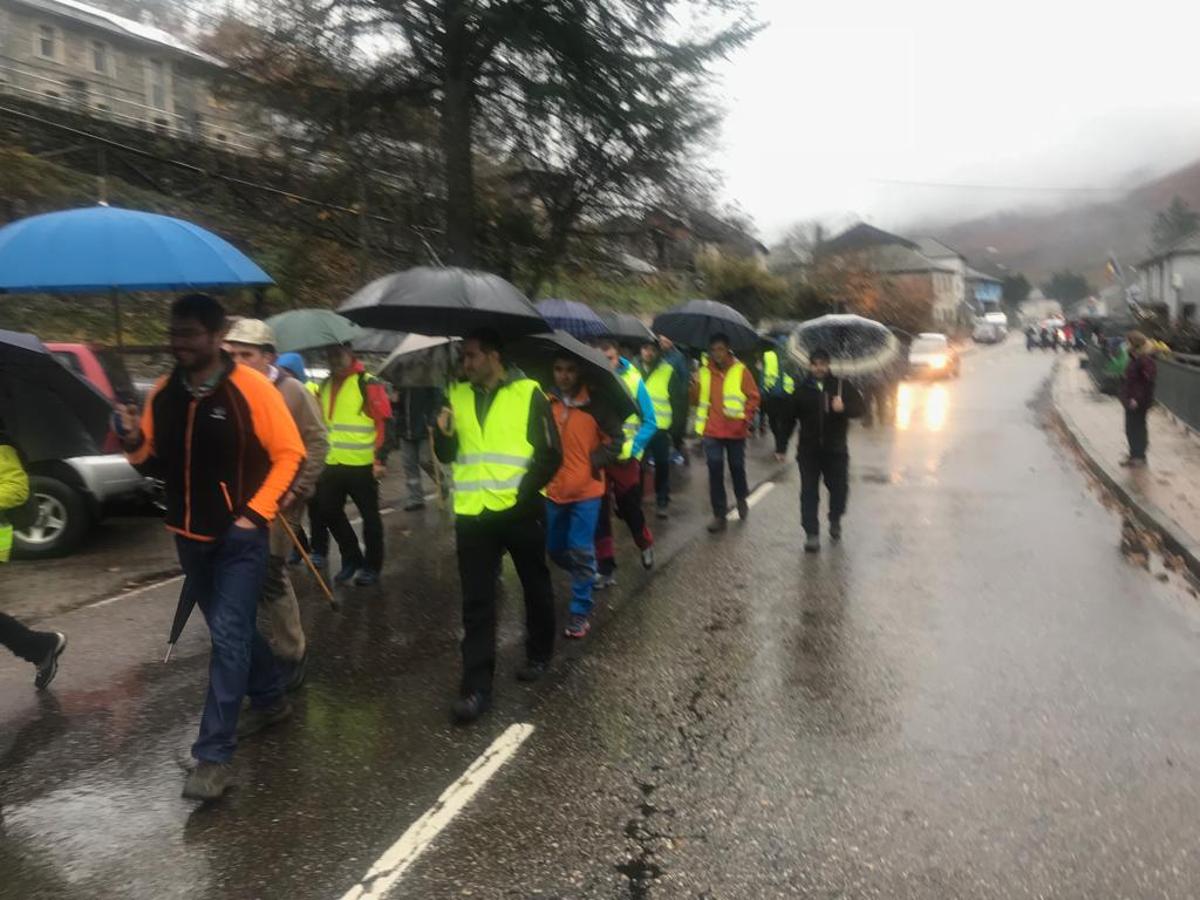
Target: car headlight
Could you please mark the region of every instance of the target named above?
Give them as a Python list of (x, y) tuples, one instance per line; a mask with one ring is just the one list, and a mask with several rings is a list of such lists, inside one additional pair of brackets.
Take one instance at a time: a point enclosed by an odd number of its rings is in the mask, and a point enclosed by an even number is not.
[(932, 358), (931, 363), (932, 367), (937, 369), (944, 368), (947, 363), (947, 358), (943, 355), (939, 355)]

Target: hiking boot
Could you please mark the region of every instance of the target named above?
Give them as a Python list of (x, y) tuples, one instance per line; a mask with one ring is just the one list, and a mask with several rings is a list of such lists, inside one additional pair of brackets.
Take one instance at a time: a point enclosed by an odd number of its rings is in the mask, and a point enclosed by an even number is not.
[(372, 569), (364, 568), (358, 571), (353, 581), (354, 585), (361, 587), (373, 586), (379, 583), (380, 577), (379, 573)]
[(206, 802), (216, 801), (231, 787), (233, 782), (231, 765), (227, 763), (218, 763), (200, 760), (187, 776), (182, 792), (184, 798)]
[(811, 534), (806, 537), (804, 548), (805, 552), (810, 553), (815, 553), (819, 551), (821, 545), (819, 535), (815, 534)]
[(655, 563), (655, 555), (652, 547), (647, 547), (641, 551), (641, 559), (644, 569), (652, 569)]
[(707, 527), (707, 530), (711, 533), (715, 533), (724, 532), (727, 527), (727, 522), (724, 516), (715, 516), (710, 522)]
[(541, 680), (547, 673), (549, 665), (548, 661), (531, 661), (527, 662), (524, 666), (517, 670), (516, 675), (516, 679), (521, 682), (530, 683)]
[(334, 582), (339, 584), (348, 582), (358, 573), (359, 567), (357, 564), (345, 564), (339, 572), (334, 577)]
[(840, 541), (842, 536), (842, 532), (840, 520), (831, 520), (829, 523), (829, 535), (832, 542), (836, 543)]
[(576, 614), (572, 614), (568, 625), (564, 632), (565, 637), (572, 639), (582, 639), (590, 632), (590, 621), (588, 615)]
[(64, 633), (53, 632), (54, 645), (43, 660), (38, 665), (34, 683), (37, 690), (43, 690), (53, 681), (57, 672), (59, 658), (67, 646), (67, 637)]
[(748, 520), (749, 514), (749, 505), (746, 499), (737, 500), (737, 507), (739, 518), (743, 522)]
[(456, 700), (452, 707), (452, 714), (456, 724), (465, 725), (475, 721), (488, 711), (491, 704), (489, 695), (480, 692), (475, 692)]
[(240, 715), (237, 728), (237, 735), (239, 739), (245, 738), (288, 719), (293, 714), (293, 708), (287, 698), (282, 698), (273, 705), (264, 709), (253, 707)]
[(425, 502), (422, 500), (414, 500), (406, 504), (403, 508), (405, 512), (413, 512), (423, 510), (425, 507)]
[(593, 586), (594, 590), (604, 590), (617, 585), (617, 580), (615, 573), (605, 574), (597, 572), (593, 580)]
[(308, 653), (307, 648), (300, 660), (291, 664), (291, 670), (285, 686), (285, 691), (289, 693), (294, 692), (302, 686), (306, 678), (308, 662)]

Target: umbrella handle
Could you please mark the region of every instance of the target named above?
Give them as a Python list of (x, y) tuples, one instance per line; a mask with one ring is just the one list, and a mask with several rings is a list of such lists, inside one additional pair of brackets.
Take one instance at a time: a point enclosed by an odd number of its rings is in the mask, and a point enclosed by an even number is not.
[(331, 590), (299, 540), (297, 536), (285, 517), (281, 514), (279, 520), (283, 526), (294, 546), (303, 559), (321, 587), (333, 611), (339, 611), (339, 605)]

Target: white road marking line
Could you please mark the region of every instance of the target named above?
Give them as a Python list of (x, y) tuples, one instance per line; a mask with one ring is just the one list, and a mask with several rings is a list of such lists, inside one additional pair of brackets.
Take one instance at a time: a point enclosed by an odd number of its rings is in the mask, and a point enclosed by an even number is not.
[(158, 581), (103, 599), (78, 607), (82, 609), (99, 608), (142, 594), (160, 587), (166, 586), (184, 580), (182, 574)]
[[(752, 508), (775, 487), (775, 482), (764, 482), (748, 496), (747, 501), (748, 507)], [(735, 519), (739, 518), (736, 509), (728, 512), (725, 519)]]
[(482, 789), (496, 772), (511, 758), (534, 731), (534, 726), (527, 724), (514, 724), (504, 731), (456, 782), (450, 785), (437, 800), (379, 859), (360, 882), (343, 895), (342, 900), (359, 900), (384, 897), (436, 838)]

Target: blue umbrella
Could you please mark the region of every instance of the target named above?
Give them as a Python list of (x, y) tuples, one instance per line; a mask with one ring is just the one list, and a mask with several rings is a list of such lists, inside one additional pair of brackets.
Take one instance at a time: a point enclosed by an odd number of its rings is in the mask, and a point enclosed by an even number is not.
[(558, 299), (547, 299), (537, 303), (536, 307), (551, 328), (564, 331), (576, 338), (584, 341), (610, 335), (610, 329), (597, 313), (581, 302)]
[(181, 291), (274, 283), (257, 264), (220, 237), (192, 223), (152, 213), (102, 206), (37, 215), (0, 227), (0, 293), (111, 293), (120, 342), (120, 323), (116, 291)]

